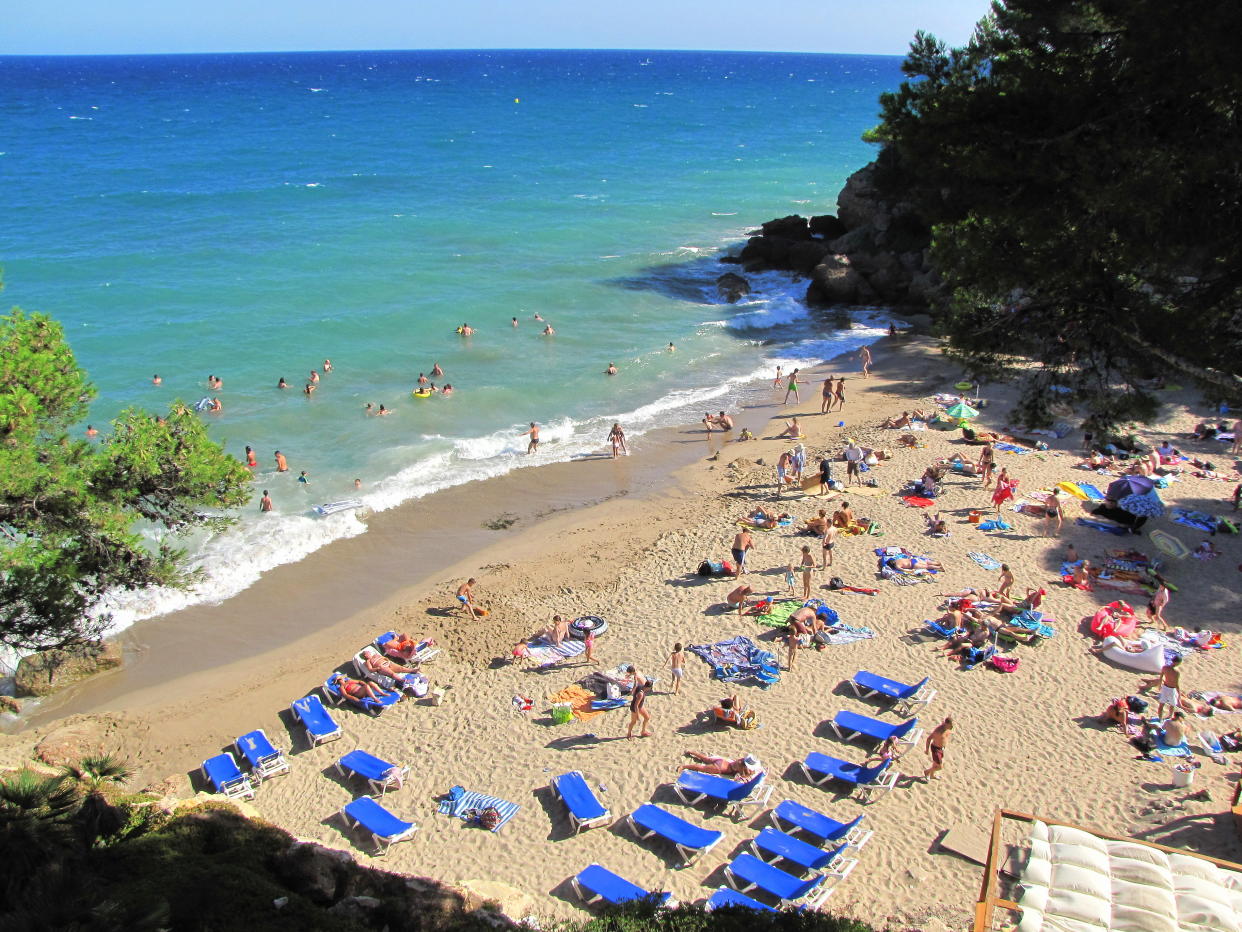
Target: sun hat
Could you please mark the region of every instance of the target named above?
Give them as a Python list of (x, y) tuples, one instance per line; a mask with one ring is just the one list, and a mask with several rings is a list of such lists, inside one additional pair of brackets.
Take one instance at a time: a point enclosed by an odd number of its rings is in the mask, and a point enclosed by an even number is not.
[(762, 769), (759, 759), (753, 755), (748, 755), (742, 760), (749, 770), (758, 770)]

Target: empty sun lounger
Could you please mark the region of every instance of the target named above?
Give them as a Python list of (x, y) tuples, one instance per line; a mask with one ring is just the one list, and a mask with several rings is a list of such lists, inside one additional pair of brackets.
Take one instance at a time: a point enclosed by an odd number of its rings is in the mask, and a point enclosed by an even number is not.
[(291, 703), (291, 711), (305, 729), (308, 743), (313, 747), (321, 743), (338, 739), (342, 736), (342, 729), (332, 718), (318, 695), (311, 694)]
[(554, 778), (551, 785), (554, 792), (564, 802), (576, 833), (589, 828), (605, 824), (611, 819), (610, 811), (601, 804), (580, 771), (571, 771)]
[(783, 860), (795, 865), (804, 870), (819, 870), (829, 867), (849, 846), (843, 845), (833, 850), (827, 850), (810, 844), (773, 828), (765, 828), (751, 842), (755, 855), (766, 862), (773, 863)]
[(653, 804), (643, 804), (625, 819), (641, 840), (657, 835), (673, 844), (683, 859), (682, 867), (688, 866), (718, 843), (723, 837), (723, 832), (703, 828), (687, 821)]
[(345, 805), (341, 811), (346, 826), (351, 829), (360, 826), (371, 836), (381, 855), (386, 854), (389, 848), (394, 844), (412, 837), (418, 827), (415, 823), (404, 821), (387, 810), (384, 806), (367, 796), (362, 796)]
[[(725, 877), (731, 885), (740, 892), (748, 894), (754, 891), (760, 891), (784, 903), (805, 905), (816, 909), (832, 892), (833, 887), (826, 883), (826, 874), (813, 874), (804, 880), (770, 865), (749, 853), (743, 853), (736, 856), (724, 869)], [(843, 877), (844, 873), (837, 875)]]
[(677, 904), (669, 892), (651, 893), (597, 864), (591, 864), (570, 880), (574, 889), (586, 904), (591, 904), (602, 901), (615, 905), (636, 900), (652, 899), (657, 905), (671, 907)]
[(331, 703), (338, 706), (345, 703), (366, 712), (378, 715), (384, 709), (398, 702), (401, 697), (398, 691), (381, 691), (378, 699), (367, 696), (361, 699), (346, 695), (340, 688), (340, 681), (341, 674), (333, 674), (324, 683), (322, 689), (325, 696)]
[(241, 755), (249, 762), (253, 774), (261, 780), (280, 774), (289, 772), (290, 766), (283, 752), (275, 748), (261, 728), (236, 738), (235, 745)]
[(772, 785), (764, 786), (766, 773), (761, 772), (744, 783), (731, 780), (726, 777), (692, 771), (682, 771), (673, 787), (675, 793), (685, 803), (693, 805), (705, 800), (725, 804), (725, 811), (735, 817), (739, 816), (745, 806), (765, 806), (772, 790)]
[(865, 699), (875, 696), (881, 696), (892, 701), (894, 709), (898, 710), (899, 714), (906, 715), (917, 705), (926, 705), (935, 697), (936, 691), (928, 688), (930, 678), (926, 677), (914, 684), (906, 684), (866, 671), (858, 671), (850, 681), (850, 685), (858, 696)]
[(787, 825), (813, 837), (820, 846), (849, 844), (860, 851), (873, 835), (873, 831), (860, 828), (865, 816), (861, 814), (848, 822), (841, 822), (791, 800), (785, 800), (770, 812), (774, 826), (781, 828)]
[(248, 776), (241, 771), (232, 753), (224, 752), (204, 761), (201, 770), (218, 792), (229, 798), (254, 798), (255, 791)]
[(399, 789), (408, 773), (410, 768), (406, 766), (399, 766), (383, 760), (359, 748), (342, 756), (334, 765), (340, 775), (344, 777), (351, 774), (365, 779), (374, 793), (378, 793), (382, 797), (389, 788)]
[(860, 736), (880, 744), (892, 737), (901, 745), (914, 746), (924, 730), (917, 728), (917, 718), (912, 718), (902, 723), (892, 724), (847, 710), (842, 710), (836, 713), (830, 724), (837, 735), (843, 740), (850, 741)]
[(718, 908), (727, 907), (742, 907), (758, 911), (777, 911), (771, 907), (730, 888), (724, 887), (718, 889), (705, 901), (704, 906), (708, 912)]
[(817, 786), (822, 786), (834, 779), (858, 787), (860, 800), (867, 801), (876, 793), (887, 792), (896, 782), (899, 773), (891, 767), (891, 762), (887, 761), (865, 768), (855, 764), (817, 752), (812, 752), (798, 765), (810, 781)]

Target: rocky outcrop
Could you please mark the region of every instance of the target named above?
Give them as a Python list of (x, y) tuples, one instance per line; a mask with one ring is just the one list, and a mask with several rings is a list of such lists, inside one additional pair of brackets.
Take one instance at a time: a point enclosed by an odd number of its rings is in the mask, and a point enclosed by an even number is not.
[(809, 219), (794, 215), (770, 221), (753, 233), (738, 256), (729, 258), (751, 271), (778, 269), (796, 272), (810, 279), (805, 300), (813, 306), (871, 304), (881, 303), (901, 308), (924, 309), (934, 305), (940, 297), (940, 280), (927, 260), (931, 234), (911, 203), (889, 195), (877, 183), (874, 162), (851, 175), (838, 198), (837, 214), (815, 216)]
[(735, 303), (743, 297), (749, 294), (751, 290), (748, 282), (741, 276), (730, 272), (722, 275), (716, 280), (717, 289), (721, 297), (729, 303)]
[(44, 696), (95, 673), (120, 666), (122, 662), (122, 654), (119, 646), (111, 642), (92, 642), (68, 648), (44, 650), (24, 657), (19, 661), (15, 676), (15, 689), (18, 696)]

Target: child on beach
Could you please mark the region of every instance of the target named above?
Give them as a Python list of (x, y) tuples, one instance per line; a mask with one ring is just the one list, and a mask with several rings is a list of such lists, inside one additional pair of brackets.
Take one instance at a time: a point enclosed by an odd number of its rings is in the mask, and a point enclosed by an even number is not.
[(816, 562), (809, 545), (802, 545), (802, 554), (800, 566), (802, 575), (803, 591), (803, 599), (807, 600), (811, 598), (811, 589), (813, 572)]
[(679, 695), (684, 674), (685, 660), (685, 655), (682, 644), (679, 642), (674, 645), (673, 650), (666, 665), (670, 668), (672, 676), (673, 684), (672, 695)]
[(785, 580), (789, 593), (793, 594), (796, 580), (794, 569), (792, 564), (788, 564), (786, 569), (785, 576)]
[(585, 654), (584, 657), (585, 661), (594, 665), (598, 665), (599, 661), (594, 656), (595, 632), (592, 628), (587, 633), (584, 639)]

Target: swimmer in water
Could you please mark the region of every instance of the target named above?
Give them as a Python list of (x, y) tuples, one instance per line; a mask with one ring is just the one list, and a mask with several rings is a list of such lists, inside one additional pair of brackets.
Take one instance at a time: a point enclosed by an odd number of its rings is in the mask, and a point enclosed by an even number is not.
[(536, 311), (533, 315), (533, 320), (542, 322), (544, 320), (541, 315)]
[(262, 513), (272, 512), (273, 507), (268, 490), (264, 489), (259, 506)]
[(222, 412), (222, 404), (218, 397), (213, 397), (211, 401), (210, 410), (214, 413), (218, 413)]
[(518, 320), (516, 317), (512, 317), (512, 327), (517, 328), (519, 324)]
[(360, 489), (362, 485), (362, 482), (360, 478), (355, 478), (354, 485), (355, 489)]
[(157, 386), (162, 384), (162, 378), (157, 374), (153, 374), (152, 380), (152, 384)]
[(374, 408), (372, 403), (365, 403), (364, 413), (367, 417), (374, 413)]
[(333, 367), (331, 363), (330, 359), (325, 358), (322, 368), (325, 373), (332, 371)]
[(312, 395), (316, 388), (316, 384), (312, 381), (308, 381), (304, 389), (304, 394), (308, 396)]
[(247, 467), (254, 468), (258, 466), (257, 458), (252, 448), (248, 444), (245, 448), (246, 464)]
[(284, 377), (280, 377), (278, 384), (278, 389), (285, 389), (289, 388), (289, 387)]
[(286, 458), (279, 450), (275, 450), (274, 456), (278, 472), (283, 472), (288, 471), (288, 467)]
[(547, 324), (542, 332), (543, 335), (554, 335), (555, 331), (553, 327), (549, 324)]
[(453, 390), (451, 383), (447, 383), (441, 390), (441, 395), (447, 395), (452, 394)]
[(469, 336), (475, 334), (475, 329), (471, 327), (468, 323), (463, 323), (459, 333), (464, 336)]
[(426, 386), (429, 381), (424, 373), (420, 372), (417, 382), (418, 386)]
[(668, 345), (667, 350), (669, 352), (675, 352), (676, 350), (674, 343), (670, 342)]
[(605, 374), (610, 375), (615, 375), (618, 371), (614, 363), (610, 362), (609, 367), (605, 370)]
[(310, 483), (308, 478), (307, 471), (302, 470), (299, 476), (297, 481), (301, 484), (306, 485)]
[(94, 437), (98, 435), (98, 430), (94, 428), (91, 424), (88, 424), (85, 433), (87, 437)]
[(433, 364), (433, 368), (431, 372), (432, 377), (443, 377), (444, 373), (442, 369), (438, 364), (438, 362)]
[(377, 416), (388, 416), (391, 412), (381, 403), (377, 412)]
[(310, 382), (315, 383), (319, 381), (320, 377), (318, 371), (314, 369), (312, 369), (309, 376)]
[(540, 429), (536, 422), (530, 422), (530, 429), (521, 433), (521, 435), (529, 435), (530, 439), (527, 451), (528, 455), (536, 452), (539, 444), (539, 435)]

